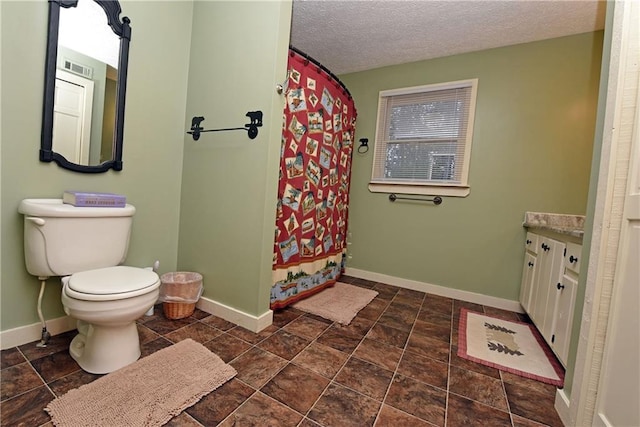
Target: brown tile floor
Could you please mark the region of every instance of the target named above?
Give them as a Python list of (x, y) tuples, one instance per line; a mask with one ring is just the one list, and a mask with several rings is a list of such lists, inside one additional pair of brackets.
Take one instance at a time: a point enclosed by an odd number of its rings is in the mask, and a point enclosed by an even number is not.
[[(204, 344), (238, 371), (237, 376), (170, 421), (169, 426), (393, 426), (517, 426), (562, 425), (554, 407), (555, 387), (472, 363), (457, 356), (458, 314), (461, 307), (520, 321), (518, 314), (360, 279), (343, 277), (343, 281), (379, 291), (379, 295), (346, 327), (290, 308), (274, 313), (274, 324), (257, 334), (198, 310), (188, 319), (166, 320), (159, 305), (154, 316), (142, 318), (138, 323), (144, 356), (188, 337)], [(47, 348), (38, 348), (32, 343), (2, 351), (1, 366), (1, 424), (8, 426), (51, 426), (48, 415), (42, 410), (53, 398), (100, 377), (81, 371), (66, 349), (75, 332), (54, 336)]]

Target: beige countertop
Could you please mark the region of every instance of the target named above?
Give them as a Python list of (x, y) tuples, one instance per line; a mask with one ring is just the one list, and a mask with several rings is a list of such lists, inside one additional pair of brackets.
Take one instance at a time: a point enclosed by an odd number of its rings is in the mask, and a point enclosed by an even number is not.
[(584, 223), (585, 217), (582, 215), (560, 214), (551, 213), (529, 212), (525, 212), (523, 226), (526, 228), (535, 228), (572, 236), (582, 238), (584, 234)]

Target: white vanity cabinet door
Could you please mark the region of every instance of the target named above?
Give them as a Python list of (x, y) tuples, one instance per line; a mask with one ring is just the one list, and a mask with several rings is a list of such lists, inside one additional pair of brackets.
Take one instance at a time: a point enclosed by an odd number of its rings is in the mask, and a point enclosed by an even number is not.
[(562, 280), (558, 285), (558, 298), (555, 329), (551, 341), (551, 346), (562, 363), (565, 367), (567, 361), (571, 336), (574, 308), (578, 283), (576, 279), (565, 274), (562, 278)]
[(551, 341), (554, 328), (555, 318), (554, 316), (557, 302), (557, 285), (561, 280), (563, 269), (563, 264), (565, 244), (550, 238), (540, 236), (539, 240), (537, 260), (538, 265), (531, 302), (532, 308), (530, 315), (533, 321), (547, 342)]
[(572, 271), (576, 274), (580, 273), (579, 272), (580, 266), (580, 262), (582, 247), (581, 245), (573, 243), (567, 243), (566, 252), (564, 262), (565, 268)]
[(527, 251), (525, 254), (524, 264), (523, 265), (522, 280), (519, 300), (526, 313), (530, 314), (532, 307), (532, 292), (534, 288), (534, 283), (536, 276), (536, 271), (535, 266), (537, 262), (537, 256)]
[(526, 237), (525, 243), (525, 247), (526, 251), (530, 251), (534, 254), (538, 254), (538, 244), (539, 236), (536, 234), (531, 232), (527, 232)]
[(532, 303), (532, 293), (535, 286), (537, 257), (539, 236), (532, 232), (527, 232), (525, 243), (525, 256), (523, 265), (521, 286), (519, 300), (526, 313), (530, 315), (533, 308)]

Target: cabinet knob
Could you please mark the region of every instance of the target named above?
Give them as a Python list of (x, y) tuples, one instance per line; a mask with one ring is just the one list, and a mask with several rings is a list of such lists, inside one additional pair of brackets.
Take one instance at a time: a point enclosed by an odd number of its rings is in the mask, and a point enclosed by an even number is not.
[(528, 266), (531, 267), (535, 266), (534, 265), (532, 262), (528, 262)]
[(560, 290), (564, 289), (565, 287), (565, 285), (560, 284), (562, 283), (557, 283), (557, 289)]
[(574, 255), (570, 255), (569, 261), (571, 262), (569, 263), (576, 263), (578, 262), (578, 258), (573, 256)]
[(529, 245), (533, 242), (531, 240), (527, 239), (526, 242), (527, 245)]
[(544, 243), (541, 246), (541, 247), (544, 251), (548, 251), (550, 248), (550, 246), (549, 246)]

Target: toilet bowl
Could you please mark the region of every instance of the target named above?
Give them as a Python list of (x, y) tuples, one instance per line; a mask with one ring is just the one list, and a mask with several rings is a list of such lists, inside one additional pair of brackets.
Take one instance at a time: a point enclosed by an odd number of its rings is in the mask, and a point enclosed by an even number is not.
[(28, 272), (43, 282), (51, 276), (62, 277), (62, 291), (61, 302), (66, 313), (78, 321), (78, 335), (73, 339), (69, 349), (71, 355), (84, 371), (97, 374), (105, 374), (121, 368), (137, 360), (141, 355), (136, 320), (152, 307), (159, 295), (160, 277), (151, 269), (123, 266), (128, 249), (135, 207), (129, 204), (124, 207), (78, 207), (63, 203), (62, 199), (26, 199), (21, 201), (18, 210), (24, 217), (24, 239), (25, 265)]
[(70, 316), (78, 320), (78, 335), (73, 339), (69, 349), (70, 354), (83, 370), (96, 374), (109, 373), (136, 361), (141, 355), (136, 321), (156, 302), (159, 295), (160, 280), (155, 272), (146, 269), (123, 266), (117, 266), (76, 273), (62, 279), (63, 286), (61, 299), (65, 312)]

